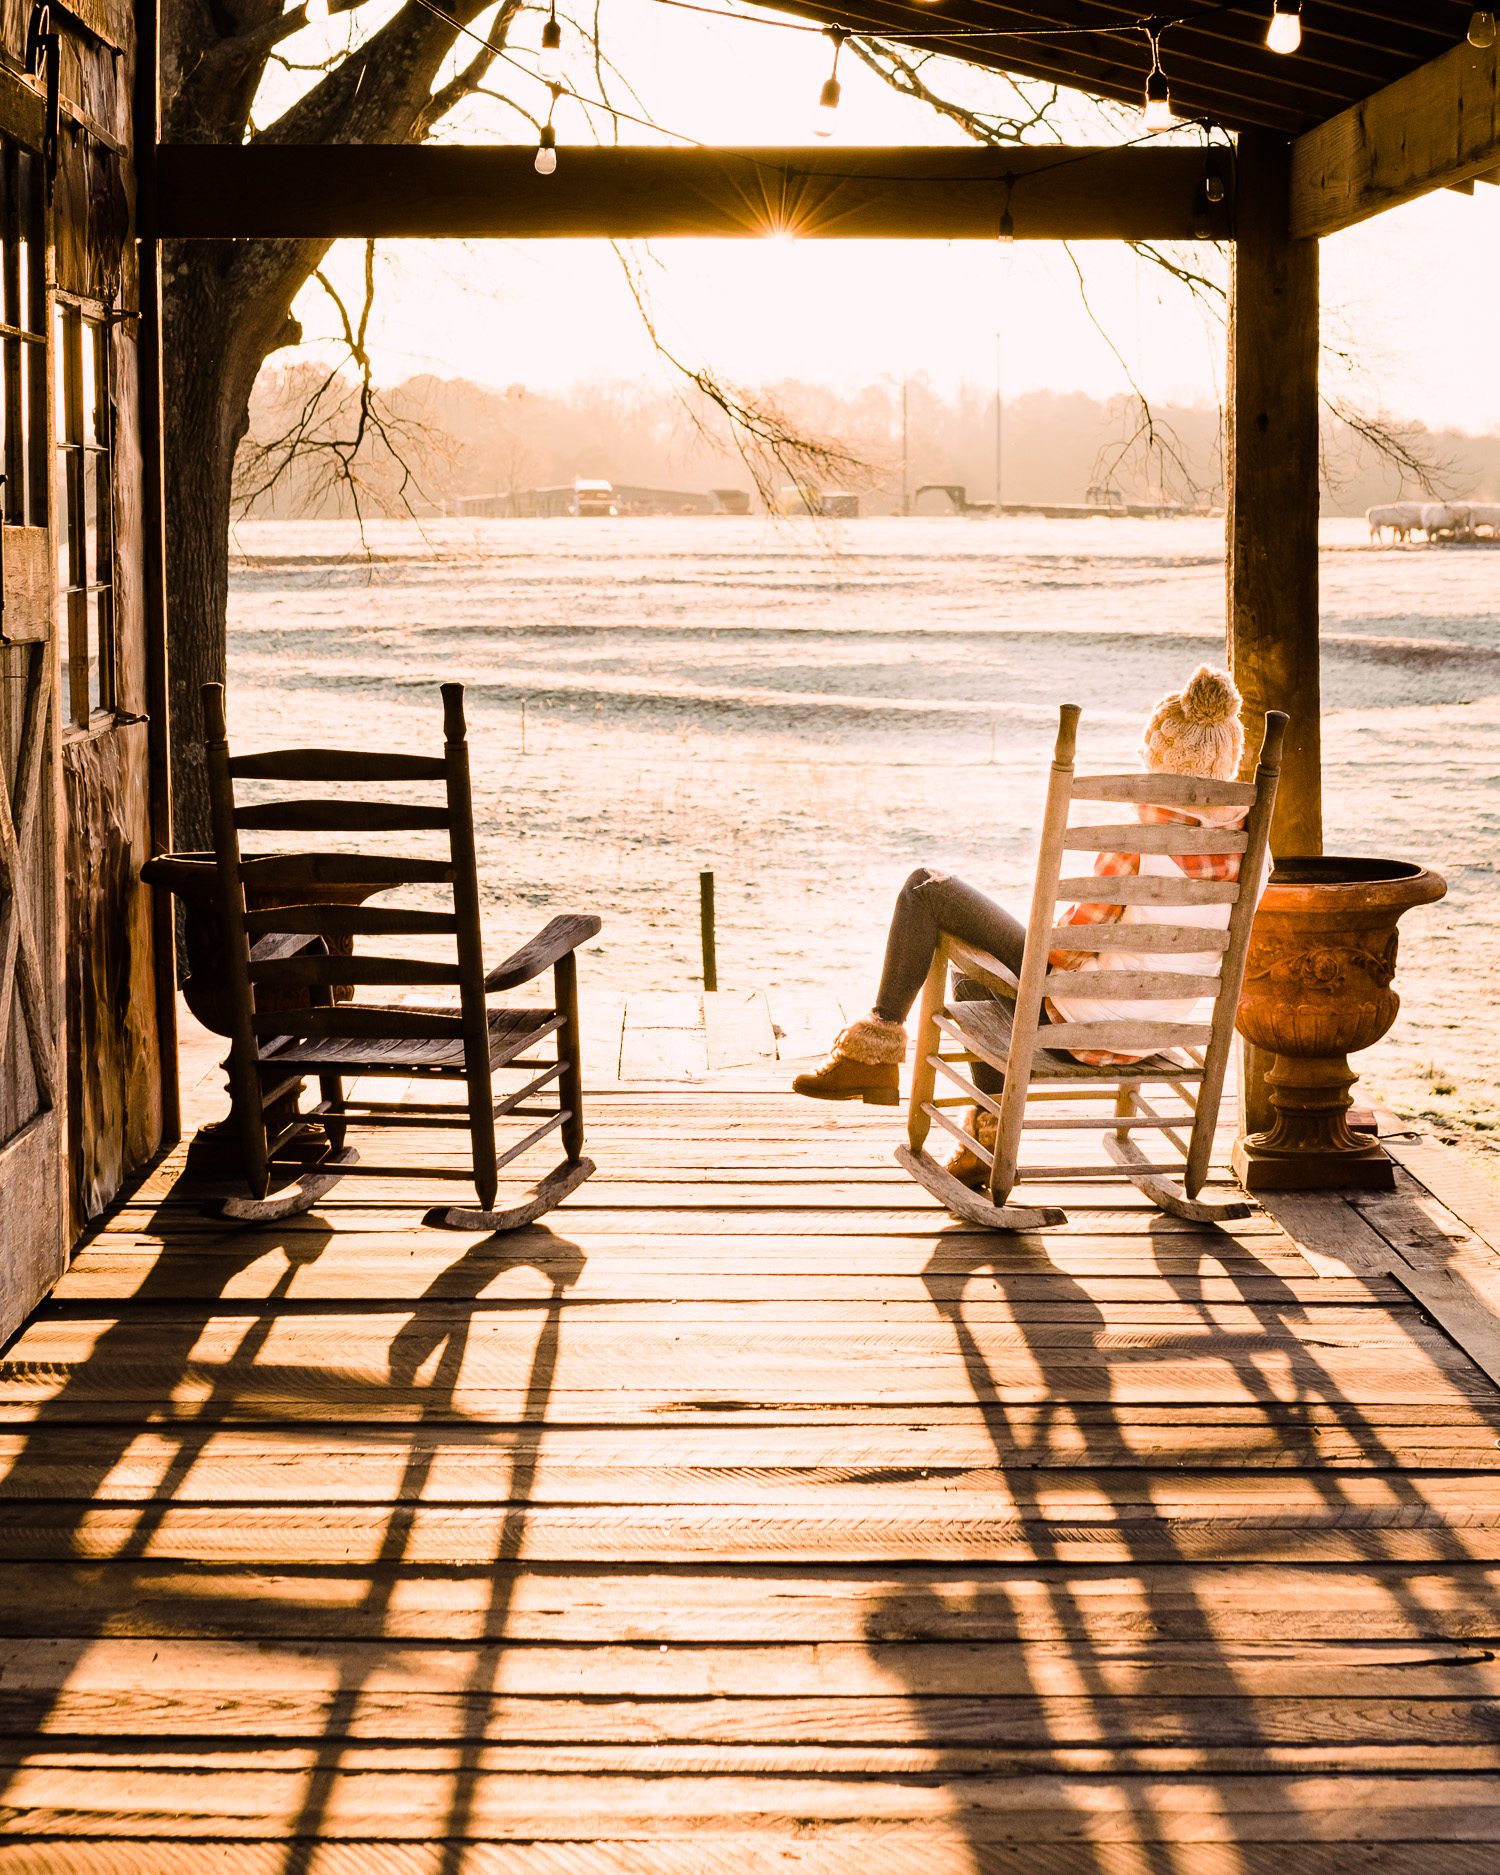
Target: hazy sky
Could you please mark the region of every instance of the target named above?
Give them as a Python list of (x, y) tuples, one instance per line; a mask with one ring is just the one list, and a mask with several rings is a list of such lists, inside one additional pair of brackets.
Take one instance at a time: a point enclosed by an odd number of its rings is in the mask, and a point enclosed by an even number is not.
[[(1053, 243), (659, 241), (643, 257), (662, 336), (678, 356), (751, 384), (792, 377), (850, 388), (884, 374), (927, 373), (943, 388), (994, 385), (998, 344), (1007, 395), (1041, 387), (1107, 396), (1128, 388), (1127, 372), (1153, 397), (1213, 402), (1223, 379), (1223, 334), (1173, 281), (1117, 243), (1075, 244), (1084, 286), (1067, 251)], [(384, 381), (423, 371), (547, 390), (598, 377), (636, 377), (661, 371), (609, 245), (595, 242), (386, 243), (373, 350)], [(1444, 191), (1323, 242), (1325, 335), (1360, 360), (1362, 401), (1428, 422), (1478, 431), (1500, 426), (1500, 377), (1492, 335), (1500, 296), (1500, 189), (1480, 185), (1472, 199)], [(713, 19), (648, 0), (609, 0), (603, 14), (606, 45), (654, 121), (707, 143), (806, 144), (831, 48), (821, 36)], [(899, 98), (845, 51), (838, 141), (857, 145), (965, 141), (925, 106)], [(498, 102), (478, 100), (442, 134), (471, 143), (535, 139), (525, 122)], [(973, 103), (1003, 97), (1003, 81), (950, 66), (951, 88)], [(564, 99), (557, 114), (560, 165), (570, 144), (594, 140), (578, 104)], [(297, 306), (311, 341), (335, 329), (327, 299), (313, 286)], [(504, 67), (494, 82), (536, 109), (540, 86)], [(540, 14), (524, 14), (512, 36), (518, 57), (528, 57), (540, 31)], [(333, 276), (356, 291), (357, 248), (334, 254)], [(1074, 133), (1095, 142), (1115, 135), (1080, 107)], [(303, 35), (338, 43), (360, 9)], [(591, 69), (576, 61), (567, 73), (582, 91), (596, 91)], [(1207, 246), (1193, 250), (1207, 270), (1223, 275), (1224, 259)], [(662, 140), (623, 123), (622, 142)]]

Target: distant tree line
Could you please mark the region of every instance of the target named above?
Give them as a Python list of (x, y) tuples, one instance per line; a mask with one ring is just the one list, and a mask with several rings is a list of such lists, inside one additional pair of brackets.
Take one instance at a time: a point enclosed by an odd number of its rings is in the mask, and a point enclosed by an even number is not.
[[(239, 486), (243, 511), (263, 516), (350, 516), (357, 501), (367, 515), (454, 513), (458, 498), (568, 483), (579, 477), (688, 490), (748, 486), (746, 465), (711, 407), (699, 421), (686, 421), (680, 391), (643, 382), (592, 382), (559, 394), (420, 375), (382, 393), (394, 446), (367, 449), (356, 484), (313, 449), (304, 449), (275, 476), (266, 476), (267, 440), (286, 435), (314, 379), (323, 384), (327, 372), (305, 364), (263, 373), (252, 398), (249, 436), (241, 447)], [(1222, 431), (1219, 413), (1211, 408), (1153, 405), (1149, 434), (1137, 400), (1036, 390), (1005, 402), (1001, 427), (1005, 501), (1080, 502), (1091, 485), (1111, 485), (1131, 499), (1217, 504), (1222, 500)], [(809, 433), (835, 438), (853, 464), (845, 476), (868, 515), (897, 512), (902, 498), (902, 386), (885, 379), (851, 393), (794, 381), (766, 387), (764, 394)], [(946, 397), (919, 375), (906, 385), (906, 489), (912, 495), (924, 483), (963, 485), (971, 501), (994, 497), (996, 435), (994, 393), (965, 389)], [(1338, 417), (1325, 419), (1323, 511), (1355, 515), (1371, 504), (1426, 494)], [(1437, 469), (1442, 494), (1483, 499), (1500, 498), (1500, 437), (1423, 432), (1413, 424), (1406, 430)], [(337, 398), (323, 397), (316, 421), (337, 429), (342, 419)], [(943, 497), (928, 495), (921, 511), (943, 513)], [(357, 401), (361, 387), (350, 379), (347, 396)]]

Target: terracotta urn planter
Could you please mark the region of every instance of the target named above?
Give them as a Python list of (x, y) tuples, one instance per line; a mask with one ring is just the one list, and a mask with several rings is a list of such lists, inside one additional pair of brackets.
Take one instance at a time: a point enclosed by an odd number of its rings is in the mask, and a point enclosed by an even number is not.
[(1348, 1067), (1347, 1054), (1373, 1045), (1389, 1031), (1401, 1004), (1392, 984), (1398, 949), (1397, 921), (1409, 908), (1443, 898), (1447, 885), (1440, 875), (1416, 865), (1392, 860), (1323, 856), (1279, 858), (1255, 919), (1236, 1026), (1242, 1036), (1275, 1058), (1265, 1080), (1275, 1119), (1270, 1129), (1241, 1138), (1233, 1152), (1234, 1171), (1247, 1189), (1394, 1188), (1393, 1168), (1377, 1144), (1351, 1131), (1345, 1120), (1357, 1075)]

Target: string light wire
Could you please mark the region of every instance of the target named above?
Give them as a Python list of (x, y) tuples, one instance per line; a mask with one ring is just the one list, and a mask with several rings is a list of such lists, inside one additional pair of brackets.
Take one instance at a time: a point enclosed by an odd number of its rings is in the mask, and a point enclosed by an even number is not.
[[(1161, 31), (1239, 9), (1244, 0), (1215, 0), (1213, 4), (1178, 13), (1156, 13), (1117, 23), (1074, 26), (1011, 28), (955, 27), (927, 30), (894, 29), (884, 22), (863, 22), (863, 31), (893, 43), (953, 40), (1018, 40), (1079, 38), (1097, 35), (1128, 36), (1138, 32)], [(823, 34), (825, 27), (702, 5), (696, 0), (655, 0), (658, 4), (717, 18), (765, 26), (778, 30)]]
[[(597, 109), (618, 121), (632, 124), (698, 149), (708, 149), (714, 147), (688, 134), (614, 106), (603, 100), (588, 98), (564, 83), (547, 86), (559, 96), (571, 97), (587, 109)], [(514, 57), (501, 46), (459, 19), (435, 0), (418, 0), (423, 8), (463, 35), (489, 50), (500, 60), (536, 82), (545, 83), (533, 69)], [(1101, 145), (1077, 152), (1057, 163), (1025, 172), (1031, 175), (1040, 174), (1122, 148), (1134, 147), (1137, 143), (1154, 141), (1152, 136), (1144, 136), (1119, 144)], [(951, 182), (958, 179), (947, 177), (878, 176), (873, 174), (839, 177), (820, 168), (817, 173), (836, 179), (858, 180)], [(1210, 134), (1218, 127), (1210, 118), (1179, 120), (1185, 125), (1196, 120), (1201, 129)], [(1147, 25), (1159, 32), (1175, 22), (1152, 16)], [(794, 174), (787, 166), (770, 164), (760, 161), (759, 166), (780, 174)], [(815, 31), (820, 36), (831, 36), (828, 27), (797, 27), (792, 29)], [(721, 17), (750, 19), (754, 16), (725, 13)], [(658, 4), (682, 4), (684, 0), (658, 0)], [(1226, 5), (1215, 7), (1211, 11), (1224, 11), (1234, 0), (1226, 0)], [(1146, 31), (1148, 26), (1137, 25), (1131, 30)], [(714, 10), (695, 7), (691, 10), (710, 12)], [(966, 180), (989, 182), (984, 177)], [(1027, 148), (1047, 147), (1022, 145), (1016, 147)], [(879, 37), (893, 37), (882, 32)]]
[[(1068, 156), (1017, 173), (1008, 171), (1000, 178), (978, 177), (967, 178), (881, 175), (874, 172), (840, 173), (821, 167), (807, 175), (818, 179), (872, 182), (966, 182), (985, 187), (1005, 186), (1006, 193), (1001, 223), (1001, 240), (1014, 237), (1010, 201), (1016, 183), (1156, 140), (1156, 131), (1148, 131), (1125, 142), (1071, 150)], [(550, 174), (555, 167), (555, 133), (552, 129), (552, 114), (560, 97), (572, 97), (586, 109), (599, 109), (618, 121), (632, 123), (700, 150), (713, 148), (694, 137), (601, 101), (587, 98), (562, 82), (549, 83), (551, 103), (539, 146), (554, 157)], [(459, 32), (492, 52), (500, 60), (539, 83), (538, 74), (480, 32), (464, 23), (434, 0), (418, 0), (425, 9)], [(789, 182), (804, 173), (789, 164), (776, 164), (759, 157), (747, 157), (758, 169)], [(1132, 29), (1158, 35), (1173, 22), (1154, 15), (1144, 24)], [(1210, 139), (1208, 149), (1213, 152), (1212, 135), (1217, 126), (1203, 119), (1197, 125)], [(833, 29), (823, 27), (805, 28), (798, 26), (794, 30), (810, 30), (832, 38)], [(1224, 4), (1187, 17), (1201, 17), (1203, 12), (1228, 10)], [(662, 4), (684, 5), (686, 0), (658, 0)], [(754, 17), (723, 13), (727, 18)], [(694, 7), (690, 10), (710, 12), (714, 9)], [(1186, 127), (1189, 120), (1178, 120)]]

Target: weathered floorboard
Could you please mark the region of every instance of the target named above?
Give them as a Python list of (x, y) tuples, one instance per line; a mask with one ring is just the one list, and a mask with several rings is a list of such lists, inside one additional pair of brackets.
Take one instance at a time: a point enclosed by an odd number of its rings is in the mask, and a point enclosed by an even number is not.
[(320, 1210), (261, 1229), (224, 1224), (178, 1152), (100, 1230), (0, 1367), (0, 1875), (703, 1875), (926, 1875), (1346, 1875), (1491, 1875), (1500, 1854), (1500, 1388), (1425, 1305), (1427, 1288), (1461, 1283), (1471, 1311), (1500, 1289), (1493, 1247), (1414, 1184), (1381, 1208), (1320, 1197), (1218, 1228), (1165, 1219), (1117, 1180), (1057, 1186), (1067, 1226), (1008, 1237), (955, 1225), (890, 1164), (897, 1115), (834, 1111), (714, 1081), (715, 1059), (768, 1055), (762, 1006), (644, 1000), (622, 1039), (643, 1066), (704, 1076), (697, 1089), (612, 1087), (587, 1106), (599, 1177), (543, 1224), (503, 1237), (427, 1230), (425, 1208), (452, 1197), (459, 1147), (427, 1144), (421, 1177), (347, 1179)]

